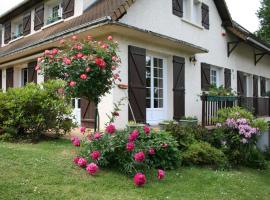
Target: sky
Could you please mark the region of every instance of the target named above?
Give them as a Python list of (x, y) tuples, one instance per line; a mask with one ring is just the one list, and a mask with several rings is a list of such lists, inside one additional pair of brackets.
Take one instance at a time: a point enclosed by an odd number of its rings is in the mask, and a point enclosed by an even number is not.
[[(260, 0), (226, 0), (228, 6), (233, 19), (250, 31), (253, 32), (259, 29), (259, 22), (257, 17), (256, 14), (257, 11), (260, 6)], [(23, 1), (24, 0), (8, 0), (2, 2), (0, 8), (0, 15), (2, 14), (6, 11), (11, 8), (15, 5)]]

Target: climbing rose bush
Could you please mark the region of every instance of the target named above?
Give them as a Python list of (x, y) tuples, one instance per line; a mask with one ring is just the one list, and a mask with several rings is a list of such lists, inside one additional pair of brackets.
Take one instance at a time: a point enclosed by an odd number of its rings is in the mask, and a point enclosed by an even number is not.
[(55, 48), (51, 50), (46, 50), (43, 57), (38, 58), (38, 63), (35, 69), (47, 77), (61, 79), (65, 81), (66, 83), (64, 90), (66, 94), (72, 97), (83, 97), (90, 101), (97, 103), (99, 102), (101, 97), (108, 93), (113, 86), (117, 81), (121, 81), (118, 69), (120, 62), (119, 56), (117, 55), (118, 47), (117, 42), (114, 42), (112, 36), (108, 36), (107, 40), (101, 41), (96, 41), (90, 36), (84, 39), (78, 39), (77, 36), (73, 36), (70, 40), (60, 40), (60, 48)]
[[(140, 129), (120, 131), (117, 130), (114, 124), (108, 124), (104, 133), (98, 132), (86, 134), (86, 132), (82, 132), (82, 140), (80, 140), (74, 144), (74, 137), (72, 142), (77, 150), (77, 156), (73, 159), (74, 164), (86, 170), (91, 175), (95, 175), (100, 167), (115, 168), (128, 175), (133, 177), (134, 184), (137, 186), (143, 186), (147, 181), (147, 176), (153, 172), (157, 173), (156, 180), (162, 180), (165, 176), (165, 170), (176, 168), (181, 162), (179, 150), (178, 150), (176, 141), (168, 134), (164, 132), (156, 132), (150, 129), (150, 127), (146, 126)], [(75, 144), (80, 143), (80, 146)]]

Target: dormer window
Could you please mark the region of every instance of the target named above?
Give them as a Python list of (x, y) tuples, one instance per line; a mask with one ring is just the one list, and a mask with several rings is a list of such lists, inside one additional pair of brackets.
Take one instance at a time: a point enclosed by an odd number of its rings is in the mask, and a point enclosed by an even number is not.
[(56, 2), (56, 0), (52, 0), (51, 2), (50, 0), (46, 6), (46, 15), (44, 16), (47, 16), (46, 23), (48, 25), (60, 20), (61, 18), (62, 20), (62, 12), (61, 1), (57, 0)]
[(18, 38), (22, 36), (23, 36), (23, 21), (22, 17), (20, 17), (12, 21), (11, 28), (11, 39), (13, 40)]

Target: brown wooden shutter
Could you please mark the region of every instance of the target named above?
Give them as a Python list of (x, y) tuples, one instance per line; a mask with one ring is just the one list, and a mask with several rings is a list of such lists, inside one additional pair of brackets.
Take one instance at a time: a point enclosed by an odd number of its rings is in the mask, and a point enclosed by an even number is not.
[(63, 0), (62, 6), (63, 8), (63, 18), (65, 19), (74, 15), (74, 0)]
[(2, 90), (2, 70), (0, 68), (0, 90)]
[(31, 12), (29, 12), (25, 14), (23, 18), (23, 35), (27, 35), (30, 34), (31, 30)]
[(174, 119), (176, 120), (180, 120), (184, 115), (185, 117), (185, 59), (183, 58), (174, 56), (173, 59), (173, 85), (174, 105)]
[(80, 99), (81, 115), (81, 125), (87, 128), (92, 128), (94, 127), (95, 111), (96, 107), (94, 103), (87, 100), (83, 98)]
[(14, 83), (14, 77), (13, 73), (14, 75), (14, 71), (13, 67), (6, 69), (6, 89), (11, 88), (15, 85), (14, 84), (13, 81)]
[(11, 22), (9, 21), (10, 22), (6, 22), (4, 25), (5, 30), (3, 31), (5, 31), (4, 34), (4, 43), (7, 44), (11, 39)]
[(253, 76), (253, 97), (258, 97), (259, 93), (258, 92), (258, 76), (254, 75)]
[(210, 26), (209, 21), (209, 6), (203, 3), (202, 4), (202, 8), (201, 6), (202, 10), (202, 25), (205, 29), (209, 29)]
[(260, 86), (261, 92), (261, 96), (266, 96), (266, 79), (263, 77), (261, 77), (260, 80)]
[(201, 63), (201, 89), (204, 91), (208, 91), (211, 85), (210, 80), (210, 65), (205, 63)]
[(34, 23), (34, 30), (38, 30), (41, 29), (41, 28), (44, 24), (44, 4), (40, 5), (39, 7), (35, 8), (35, 12)]
[(246, 82), (245, 76), (243, 72), (238, 71), (237, 74), (237, 91), (240, 96), (245, 96), (246, 94), (246, 85), (247, 87)]
[(226, 89), (230, 89), (231, 87), (231, 70), (230, 69), (226, 69), (225, 67), (224, 72), (224, 86)]
[(28, 70), (27, 68), (28, 74), (28, 83), (35, 82), (33, 83), (37, 83), (37, 70), (36, 72), (35, 68), (37, 64), (37, 63), (35, 60), (34, 62), (28, 63)]
[(173, 9), (173, 14), (179, 17), (183, 17), (183, 0), (174, 0), (172, 1)]
[(134, 120), (133, 117), (133, 113), (136, 121), (137, 122), (145, 123), (146, 121), (146, 50), (144, 49), (132, 46), (129, 46), (128, 57), (128, 64), (129, 62), (128, 71), (129, 86), (128, 91), (129, 101), (131, 108), (131, 110), (129, 107), (129, 120)]

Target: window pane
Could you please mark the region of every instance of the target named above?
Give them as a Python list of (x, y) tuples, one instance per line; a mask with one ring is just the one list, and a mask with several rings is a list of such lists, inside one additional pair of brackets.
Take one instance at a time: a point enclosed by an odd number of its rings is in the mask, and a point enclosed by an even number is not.
[(151, 88), (147, 88), (146, 97), (149, 97), (150, 99), (151, 95)]
[(146, 106), (147, 108), (151, 108), (151, 102), (150, 98), (147, 98), (146, 101)]
[(150, 56), (146, 56), (146, 66), (151, 66), (151, 57)]
[(158, 108), (158, 99), (154, 99), (154, 108)]
[(159, 99), (159, 108), (163, 108), (163, 99)]
[(154, 98), (158, 98), (158, 94), (159, 90), (156, 88), (154, 88)]
[(163, 79), (159, 79), (158, 81), (159, 83), (158, 84), (159, 88), (163, 88)]
[(158, 92), (158, 96), (159, 98), (163, 98), (163, 89), (159, 89)]
[(81, 108), (81, 99), (78, 99), (78, 108)]

